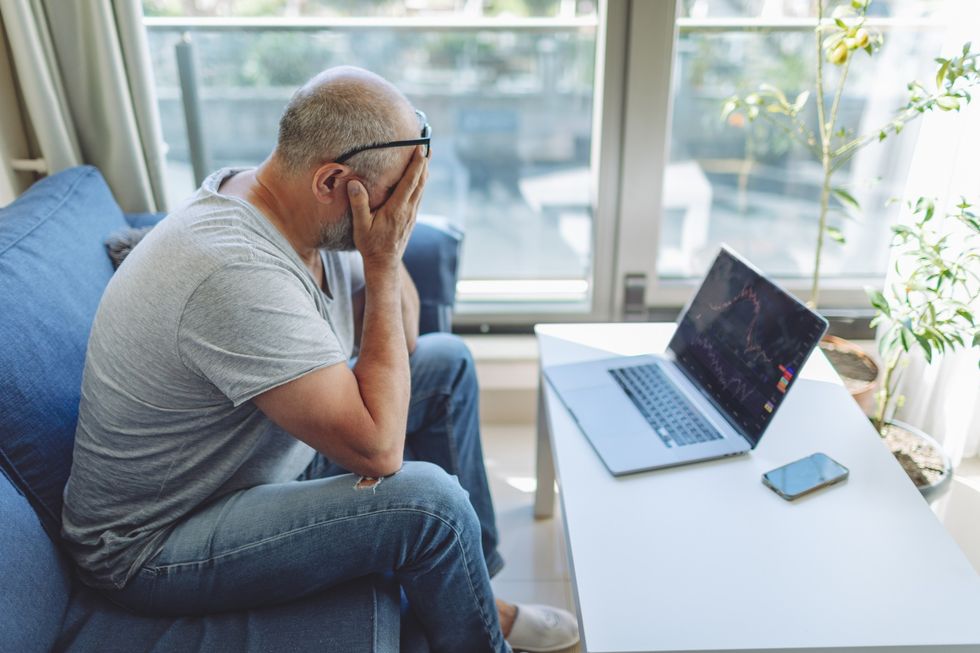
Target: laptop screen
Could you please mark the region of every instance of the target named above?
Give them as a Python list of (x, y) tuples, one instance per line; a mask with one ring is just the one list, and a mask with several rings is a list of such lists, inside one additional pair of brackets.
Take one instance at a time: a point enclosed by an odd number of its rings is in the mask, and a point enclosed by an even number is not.
[(677, 362), (749, 440), (754, 448), (805, 361), (825, 331), (827, 324), (825, 320), (754, 270), (727, 249), (722, 249), (694, 298), (682, 316), (669, 346)]

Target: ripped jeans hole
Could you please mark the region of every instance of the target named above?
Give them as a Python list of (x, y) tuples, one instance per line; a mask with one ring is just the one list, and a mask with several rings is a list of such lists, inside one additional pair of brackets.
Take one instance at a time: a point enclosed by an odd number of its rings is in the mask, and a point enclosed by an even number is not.
[(371, 489), (372, 493), (376, 493), (377, 488), (385, 478), (383, 477), (377, 477), (361, 476), (359, 480), (354, 485), (354, 490), (360, 490)]
[(387, 476), (376, 477), (366, 476), (360, 476), (353, 486), (354, 490), (362, 490), (371, 489), (372, 493), (376, 493), (378, 487), (384, 479), (393, 476), (401, 471), (401, 467), (393, 473)]

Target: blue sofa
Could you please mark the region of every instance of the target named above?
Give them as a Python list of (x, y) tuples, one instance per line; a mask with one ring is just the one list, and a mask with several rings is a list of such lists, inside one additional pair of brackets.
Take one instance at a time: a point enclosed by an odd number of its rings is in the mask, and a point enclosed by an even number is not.
[[(297, 602), (254, 610), (177, 619), (141, 616), (120, 608), (77, 580), (68, 557), (61, 552), (59, 539), (62, 493), (70, 468), (85, 349), (96, 307), (113, 271), (104, 243), (108, 236), (127, 227), (151, 225), (163, 216), (156, 214), (123, 215), (97, 169), (81, 165), (40, 181), (0, 212), (0, 520), (0, 651), (23, 653), (38, 651), (272, 652), (277, 651), (330, 653), (424, 651), (428, 648), (417, 624), (406, 611), (397, 586), (389, 577), (364, 577)], [(423, 300), (421, 331), (448, 330), (454, 296), (460, 233), (419, 223), (404, 258)]]

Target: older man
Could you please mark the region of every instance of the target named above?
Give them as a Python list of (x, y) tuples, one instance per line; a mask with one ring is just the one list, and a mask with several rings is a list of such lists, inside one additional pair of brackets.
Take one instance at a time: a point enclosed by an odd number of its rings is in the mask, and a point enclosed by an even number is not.
[(360, 575), (394, 572), (435, 651), (466, 651), (553, 650), (574, 644), (579, 636), (571, 614), (543, 606), (515, 606), (493, 598), (489, 579), (502, 565), (479, 437), (477, 390), (472, 361), (460, 341), (448, 335), (417, 336), (418, 297), (401, 261), (427, 178), (430, 127), (399, 91), (383, 79), (357, 68), (326, 70), (297, 91), (282, 116), (276, 150), (257, 169), (219, 171), (146, 237), (109, 284), (95, 319), (87, 355), (72, 472), (65, 491), (64, 538), (86, 581), (127, 606), (150, 613), (183, 614), (240, 609), (302, 597)]

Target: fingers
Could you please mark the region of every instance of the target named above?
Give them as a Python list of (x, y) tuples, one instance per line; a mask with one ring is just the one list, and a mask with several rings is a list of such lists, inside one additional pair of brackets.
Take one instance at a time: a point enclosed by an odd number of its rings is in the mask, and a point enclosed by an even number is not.
[(411, 205), (416, 211), (421, 200), (421, 199), (428, 176), (428, 160), (424, 158), (425, 164), (422, 174), (409, 199)]
[(407, 202), (414, 192), (426, 163), (426, 160), (421, 151), (421, 146), (416, 146), (408, 167), (403, 175), (390, 199), (395, 204), (401, 204)]
[(368, 193), (359, 180), (350, 180), (346, 188), (353, 216), (353, 220), (355, 227), (362, 229), (369, 229), (372, 221), (372, 216), (369, 204)]

